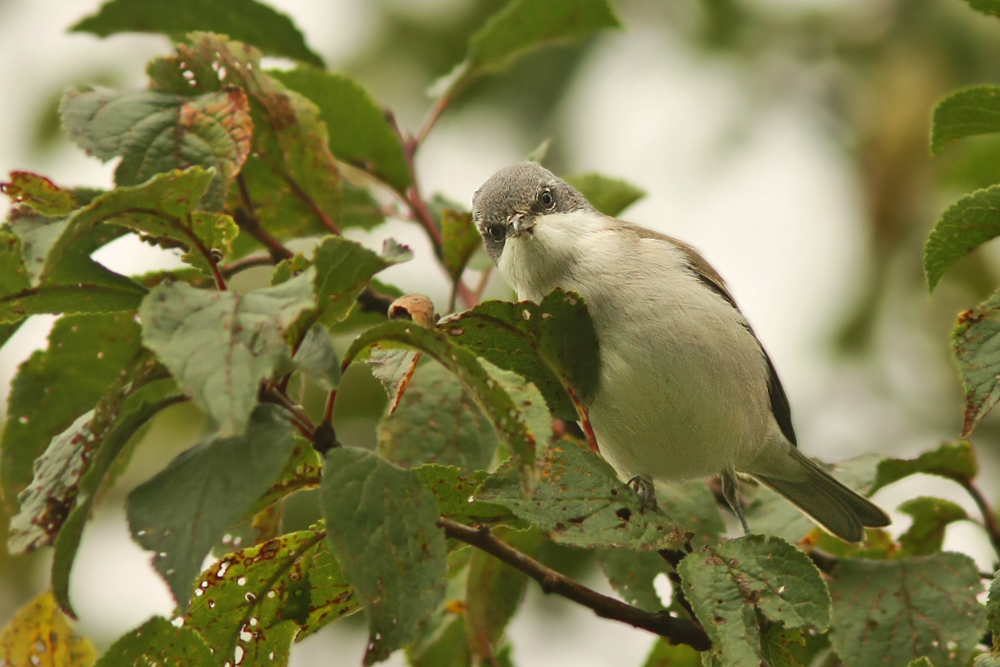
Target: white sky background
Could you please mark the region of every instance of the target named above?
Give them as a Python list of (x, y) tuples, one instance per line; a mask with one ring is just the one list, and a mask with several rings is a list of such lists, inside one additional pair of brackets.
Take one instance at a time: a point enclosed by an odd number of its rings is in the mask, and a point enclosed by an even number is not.
[[(753, 118), (738, 142), (728, 141), (736, 123), (752, 106), (737, 69), (689, 52), (682, 42), (630, 20), (625, 12), (626, 31), (605, 36), (584, 65), (558, 115), (572, 171), (598, 171), (634, 182), (650, 193), (624, 217), (693, 243), (720, 271), (775, 362), (791, 400), (801, 447), (807, 453), (835, 461), (878, 448), (884, 454), (910, 455), (939, 444), (950, 433), (929, 433), (922, 415), (959, 414), (958, 397), (940, 394), (952, 369), (927, 351), (945, 342), (883, 330), (878, 335), (898, 342), (880, 346), (880, 373), (832, 357), (830, 335), (854, 302), (868, 268), (862, 246), (864, 208), (849, 158), (820, 125), (821, 112), (805, 101), (778, 96), (754, 107)], [(110, 187), (114, 164), (103, 165), (72, 146), (42, 157), (29, 152), (27, 129), (51, 92), (107, 70), (118, 72), (121, 88), (145, 86), (144, 63), (151, 57), (169, 52), (168, 40), (148, 34), (101, 39), (64, 29), (99, 6), (98, 0), (8, 0), (0, 3), (0, 62), (4, 63), (4, 89), (0, 96), (0, 179), (13, 169), (36, 171), (60, 184)], [(105, 643), (156, 613), (169, 614), (172, 604), (146, 553), (130, 542), (121, 509), (101, 509), (86, 534), (73, 577), (73, 595), (81, 616), (80, 630)], [(522, 666), (640, 664), (652, 636), (596, 617), (573, 605), (544, 600), (532, 583), (530, 603), (511, 626), (515, 663)], [(418, 166), (425, 195), (437, 191), (468, 205), (475, 189), (497, 169), (522, 159), (531, 147), (513, 124), (493, 110), (470, 105), (461, 115), (446, 115), (420, 153)], [(333, 70), (379, 33), (377, 17), (363, 0), (273, 0), (270, 4), (290, 14)], [(350, 234), (373, 245), (389, 234), (415, 247), (417, 261), (395, 268), (386, 278), (410, 291), (428, 292), (442, 306), (448, 289), (418, 228), (398, 223), (370, 234)], [(365, 637), (332, 626), (293, 650), (292, 664), (359, 664)], [(18, 363), (42, 346), (53, 317), (36, 317), (0, 352), (0, 392), (4, 398)], [(131, 240), (102, 251), (97, 257), (118, 271), (146, 271), (153, 260), (174, 264), (177, 260)], [(976, 511), (960, 491), (939, 480), (913, 479), (877, 496), (887, 511), (920, 492), (943, 496)], [(968, 552), (987, 570), (992, 557), (986, 540), (975, 527), (960, 524), (948, 531), (947, 547)], [(458, 0), (396, 0), (446, 14)], [(793, 8), (792, 0), (769, 0), (768, 5)], [(47, 568), (38, 569), (38, 589), (45, 587)], [(909, 521), (895, 513), (897, 535)], [(6, 216), (9, 201), (0, 197), (0, 216)], [(986, 461), (985, 481), (997, 467)], [(557, 603), (566, 613), (551, 613)]]

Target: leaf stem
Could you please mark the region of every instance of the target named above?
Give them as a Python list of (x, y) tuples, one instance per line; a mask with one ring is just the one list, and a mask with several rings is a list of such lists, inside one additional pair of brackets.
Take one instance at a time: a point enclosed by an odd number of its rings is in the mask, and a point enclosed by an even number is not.
[(444, 528), (447, 536), (474, 546), (526, 574), (537, 581), (545, 593), (554, 593), (589, 608), (602, 618), (619, 621), (664, 637), (674, 644), (683, 643), (701, 651), (709, 650), (712, 644), (703, 628), (692, 620), (673, 617), (668, 612), (650, 613), (599, 593), (580, 584), (541, 563), (493, 536), (487, 526), (471, 527), (441, 516), (437, 524)]
[(254, 207), (248, 191), (244, 177), (241, 172), (237, 177), (237, 183), (243, 208), (235, 210), (233, 217), (240, 229), (247, 232), (268, 249), (275, 263), (292, 258), (295, 254), (264, 229), (254, 212)]
[(248, 269), (260, 266), (273, 266), (275, 262), (273, 257), (269, 255), (257, 255), (248, 257), (235, 261), (230, 264), (220, 267), (220, 271), (224, 277), (229, 278), (238, 273)]
[(980, 511), (983, 518), (983, 526), (997, 555), (1000, 556), (1000, 524), (998, 524), (996, 516), (981, 492), (971, 479), (959, 482), (972, 498)]
[(308, 206), (313, 213), (330, 232), (332, 234), (340, 236), (341, 232), (338, 226), (319, 206), (314, 199), (299, 186), (298, 183), (287, 174), (283, 174), (284, 178), (291, 188), (296, 197)]

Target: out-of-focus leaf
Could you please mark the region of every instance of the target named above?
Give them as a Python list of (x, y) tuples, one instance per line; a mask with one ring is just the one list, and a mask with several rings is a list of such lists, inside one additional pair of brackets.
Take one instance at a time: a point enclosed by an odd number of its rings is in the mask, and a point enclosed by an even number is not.
[(10, 515), (17, 514), (17, 496), (32, 481), (34, 461), (43, 454), (53, 438), (70, 427), (80, 415), (94, 407), (140, 348), (140, 329), (130, 314), (113, 315), (80, 315), (63, 317), (57, 321), (48, 337), (49, 343), (47, 350), (34, 352), (21, 366), (12, 384), (0, 452), (0, 481), (6, 506)]
[(656, 489), (658, 503), (663, 512), (669, 516), (679, 525), (694, 534), (692, 541), (695, 546), (701, 543), (714, 543), (726, 532), (725, 524), (714, 496), (704, 480), (686, 480), (688, 481), (657, 484)]
[(1000, 185), (977, 191), (963, 197), (945, 211), (928, 237), (924, 254), (924, 267), (929, 288), (932, 292), (950, 267), (969, 252), (984, 243), (1000, 235)]
[(359, 598), (369, 622), (369, 641), (364, 661), (366, 666), (382, 660), (416, 636), (419, 623), (429, 616), (443, 599), (446, 549), (443, 530), (437, 527), (438, 507), (434, 496), (422, 487), (415, 474), (396, 467), (371, 452), (349, 447), (339, 447), (328, 452), (322, 484), (322, 501), (330, 545)]
[(322, 325), (314, 325), (309, 330), (291, 360), (296, 369), (302, 371), (304, 375), (323, 389), (329, 391), (338, 387), (341, 379), (340, 359), (333, 347), (329, 332)]
[(585, 406), (596, 389), (599, 372), (599, 347), (595, 331), (584, 301), (578, 294), (555, 289), (538, 304), (528, 301), (517, 302), (487, 301), (468, 311), (443, 319), (437, 327), (458, 343), (473, 350), (477, 355), (502, 368), (519, 374), (538, 387), (553, 413), (562, 419), (577, 420), (579, 415), (565, 387), (570, 387)]
[(317, 487), (320, 483), (322, 470), (322, 459), (310, 443), (301, 436), (296, 433), (293, 449), (277, 478), (268, 490), (260, 496), (247, 515), (254, 515), (264, 510), (274, 502), (296, 491)]
[(222, 437), (243, 433), (257, 400), (259, 382), (274, 370), (279, 363), (289, 363), (290, 352), (283, 334), (301, 312), (313, 304), (311, 270), (282, 284), (241, 294), (196, 289), (182, 283), (162, 285), (154, 289), (142, 303), (140, 314), (143, 324), (143, 342), (173, 373), (183, 391), (208, 412), (219, 426)]
[(218, 655), (233, 659), (233, 664), (287, 664), (290, 646), (302, 627), (321, 625), (320, 618), (332, 620), (351, 613), (360, 607), (351, 587), (325, 545), (325, 531), (311, 529), (284, 535), (243, 550), (228, 554), (203, 572), (194, 585), (191, 605), (185, 617), (185, 625), (197, 631)]
[(698, 619), (713, 642), (712, 654), (728, 666), (757, 667), (761, 664), (761, 636), (757, 613), (788, 628), (812, 627), (822, 632), (830, 625), (831, 599), (819, 570), (805, 554), (780, 538), (753, 534), (702, 549), (685, 557), (678, 567), (686, 596)]
[(866, 495), (871, 495), (880, 489), (901, 479), (914, 474), (929, 474), (951, 479), (961, 484), (967, 483), (975, 477), (978, 471), (974, 451), (968, 441), (961, 440), (953, 444), (946, 443), (937, 449), (926, 452), (913, 459), (883, 459), (878, 463), (875, 481)]
[(842, 559), (830, 573), (829, 589), (833, 600), (832, 645), (845, 664), (855, 667), (871, 667), (905, 663), (926, 655), (937, 666), (965, 664), (986, 627), (984, 609), (975, 597), (982, 589), (976, 564), (966, 555), (947, 552), (927, 556), (888, 561), (860, 559)]
[(987, 629), (993, 636), (993, 646), (994, 650), (1000, 647), (1000, 577), (995, 573), (989, 587), (989, 592), (986, 607), (986, 613)]
[(393, 415), (397, 409), (414, 374), (421, 357), (421, 353), (405, 349), (384, 349), (378, 344), (371, 346), (366, 363), (370, 366), (373, 376), (381, 382), (389, 400), (386, 410), (387, 417)]
[(95, 667), (150, 667), (154, 665), (162, 665), (166, 667), (192, 667), (202, 665), (211, 665), (216, 661), (210, 649), (197, 632), (186, 627), (177, 627), (165, 618), (158, 616), (151, 618), (142, 625), (118, 639), (101, 658)]
[(987, 15), (994, 16), (1000, 16), (1000, 1), (996, 0), (966, 0), (970, 7)]
[(475, 251), (482, 246), (481, 238), (472, 220), (471, 213), (448, 208), (443, 211), (441, 219), (442, 235), (442, 254), (445, 266), (453, 282), (458, 280)]
[(973, 310), (967, 310), (960, 314), (953, 336), (955, 354), (966, 395), (966, 402), (962, 433), (963, 438), (969, 436), (1000, 399), (1000, 381), (997, 376), (1000, 371), (1000, 322), (995, 318), (1000, 307), (1000, 293), (996, 293)]
[(932, 123), (931, 152), (936, 153), (952, 142), (970, 136), (1000, 132), (1000, 88), (992, 86), (980, 86), (953, 93), (939, 103), (934, 110)]
[(98, 12), (84, 18), (70, 28), (70, 32), (87, 32), (103, 37), (122, 32), (162, 33), (174, 39), (194, 31), (205, 31), (219, 33), (253, 45), (269, 55), (299, 60), (321, 68), (325, 66), (322, 59), (306, 45), (303, 35), (288, 16), (254, 0), (213, 0), (210, 4), (193, 0), (109, 0), (103, 4)]
[(58, 608), (50, 592), (45, 592), (22, 608), (0, 632), (0, 664), (15, 666), (50, 667), (91, 667), (96, 659), (96, 649), (90, 641), (73, 633), (66, 618)]
[(46, 216), (64, 216), (71, 212), (77, 205), (77, 200), (74, 194), (57, 186), (50, 179), (29, 172), (12, 171), (10, 183), (0, 183), (0, 190), (10, 198), (14, 204), (23, 204)]
[(642, 667), (702, 667), (701, 654), (689, 646), (683, 644), (673, 645), (663, 638), (659, 638), (655, 643), (645, 662)]
[(88, 153), (105, 162), (120, 156), (121, 160), (115, 171), (115, 183), (120, 186), (135, 186), (145, 182), (157, 174), (190, 167), (195, 165), (215, 170), (215, 176), (206, 196), (210, 208), (221, 209), (225, 191), (249, 155), (253, 131), (248, 98), (241, 88), (231, 86), (226, 89), (194, 97), (153, 90), (124, 92), (101, 88), (82, 92), (70, 91), (63, 99), (60, 110), (67, 133)]
[(153, 564), (167, 582), (181, 609), (187, 609), (192, 582), (200, 571), (202, 562), (228, 526), (244, 516), (256, 500), (271, 486), (291, 453), (293, 444), (292, 427), (277, 407), (263, 404), (255, 411), (245, 435), (218, 439), (193, 447), (180, 455), (164, 470), (134, 490), (128, 497), (127, 513), (132, 535), (141, 546), (155, 553)]
[(387, 459), (405, 468), (431, 463), (457, 467), (467, 472), (486, 468), (492, 460), (497, 444), (496, 434), (491, 423), (482, 413), (454, 375), (438, 364), (428, 363), (418, 368), (396, 411), (384, 417), (378, 427), (378, 452)]
[(567, 176), (565, 180), (576, 189), (600, 212), (608, 216), (617, 217), (621, 212), (646, 195), (645, 191), (640, 188), (620, 179), (611, 178), (597, 173), (584, 174)]
[(348, 77), (309, 68), (299, 68), (294, 70), (267, 72), (285, 86), (309, 98), (320, 109), (320, 117), (327, 124), (330, 150), (338, 158), (371, 173), (400, 193), (405, 192), (411, 180), (404, 152), (398, 136), (389, 124), (384, 110), (378, 106), (364, 88)]
[(639, 552), (628, 549), (607, 549), (599, 551), (598, 558), (601, 568), (612, 587), (626, 603), (650, 612), (656, 612), (663, 609), (663, 605), (653, 585), (654, 579), (661, 573), (667, 573), (671, 571), (669, 564), (656, 551)]
[(678, 547), (686, 541), (688, 534), (661, 511), (642, 507), (642, 501), (634, 491), (618, 480), (617, 474), (600, 456), (581, 445), (563, 441), (550, 446), (539, 464), (541, 482), (529, 493), (525, 493), (518, 483), (517, 472), (508, 464), (504, 465), (480, 487), (475, 499), (502, 505), (519, 517), (542, 529), (557, 543), (584, 548), (613, 547), (644, 551)]
[(899, 510), (913, 517), (913, 523), (909, 529), (899, 537), (901, 557), (930, 555), (941, 551), (946, 527), (951, 523), (968, 519), (968, 515), (962, 507), (948, 500), (930, 497), (919, 497), (907, 501), (900, 505)]
[(409, 664), (413, 667), (472, 667), (473, 663), (466, 631), (465, 617), (458, 615), (453, 615), (443, 630), (436, 634), (432, 642), (425, 646), (414, 647), (413, 643), (407, 649), (407, 657)]

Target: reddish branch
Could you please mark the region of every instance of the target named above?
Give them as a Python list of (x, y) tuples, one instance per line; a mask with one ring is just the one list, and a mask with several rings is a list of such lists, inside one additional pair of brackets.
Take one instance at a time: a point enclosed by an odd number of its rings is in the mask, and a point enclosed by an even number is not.
[(970, 480), (962, 482), (959, 482), (972, 498), (976, 504), (983, 518), (983, 526), (997, 555), (1000, 556), (1000, 526), (997, 521), (995, 514), (978, 487)]
[(526, 574), (538, 582), (546, 594), (554, 593), (589, 608), (602, 618), (619, 621), (664, 637), (673, 644), (686, 644), (700, 651), (711, 649), (711, 642), (702, 627), (692, 620), (673, 617), (666, 611), (655, 613), (647, 612), (592, 590), (555, 571), (493, 536), (488, 527), (470, 527), (441, 516), (437, 524), (444, 528), (447, 536), (474, 546)]

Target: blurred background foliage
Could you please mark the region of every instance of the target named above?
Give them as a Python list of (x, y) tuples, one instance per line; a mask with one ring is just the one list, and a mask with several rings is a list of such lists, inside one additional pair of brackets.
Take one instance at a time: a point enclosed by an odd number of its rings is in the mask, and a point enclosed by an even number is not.
[[(823, 425), (833, 418), (852, 422), (869, 437), (867, 449), (886, 454), (918, 450), (944, 437), (956, 437), (961, 419), (961, 389), (951, 361), (949, 338), (957, 313), (985, 298), (1000, 284), (1000, 251), (991, 245), (972, 254), (950, 272), (932, 300), (928, 298), (921, 266), (923, 242), (943, 209), (959, 195), (1000, 181), (1000, 137), (969, 138), (931, 160), (928, 143), (930, 113), (939, 98), (966, 85), (1000, 82), (1000, 22), (978, 14), (958, 0), (614, 0), (628, 38), (635, 31), (672, 45), (678, 56), (717, 80), (720, 76), (740, 91), (740, 104), (714, 132), (719, 155), (738, 150), (775, 99), (787, 101), (807, 115), (834, 149), (857, 199), (858, 260), (825, 279), (853, 285), (826, 332), (823, 353), (833, 367), (846, 368), (848, 394), (862, 382), (861, 401), (876, 395), (899, 411), (888, 416), (877, 401), (867, 410), (850, 405), (804, 429), (828, 449), (811, 451), (835, 460), (859, 451), (837, 449), (837, 437), (822, 438)], [(428, 88), (464, 58), (468, 39), (506, 0), (339, 0), (335, 10), (317, 10), (318, 0), (271, 3), (290, 14), (331, 67), (358, 80), (410, 130), (418, 128), (429, 107)], [(22, 87), (8, 87), (0, 103), (6, 143), (0, 138), (0, 168), (28, 168), (58, 179), (72, 149), (60, 127), (56, 107), (67, 86), (140, 87), (145, 59), (170, 49), (163, 37), (131, 36), (102, 42), (88, 35), (60, 35), (62, 28), (97, 9), (99, 2), (48, 1), (53, 39), (76, 40), (97, 54), (114, 40), (127, 40), (135, 59), (98, 57), (60, 64), (31, 42), (31, 25), (17, 22), (31, 0), (0, 0), (0, 53)], [(622, 35), (601, 35), (583, 43), (547, 48), (518, 59), (507, 72), (478, 79), (461, 93), (442, 124), (478, 117), (474, 133), (457, 133), (455, 141), (483, 140), (485, 151), (501, 140), (509, 144), (502, 158), (511, 162), (551, 138), (546, 164), (558, 173), (597, 169), (635, 181), (636, 177), (575, 160), (574, 137), (565, 121), (566, 105), (593, 98), (573, 94), (580, 70)], [(126, 494), (200, 436), (201, 416), (186, 404), (166, 411), (151, 429), (122, 481), (108, 495), (104, 505), (120, 507)], [(335, 422), (342, 442), (372, 446), (385, 399), (380, 387), (355, 364), (341, 391)], [(47, 551), (11, 559), (0, 549), (0, 626), (44, 585)], [(995, 497), (1000, 444), (1000, 416), (985, 419), (974, 442), (985, 463), (984, 487)], [(36, 327), (7, 346), (0, 358), (7, 379), (29, 350), (44, 345), (44, 329)], [(799, 294), (800, 301), (780, 304), (786, 327), (795, 327), (812, 295)], [(830, 409), (831, 395), (814, 392), (798, 419)], [(287, 524), (306, 526), (310, 503), (289, 502)], [(427, 290), (441, 306), (447, 290), (443, 276), (432, 275)], [(559, 562), (585, 576), (588, 566), (563, 549)], [(437, 174), (463, 171), (464, 164), (417, 164)], [(100, 646), (118, 634), (97, 624), (88, 628)], [(529, 609), (557, 616), (565, 606), (548, 600)], [(251, 287), (266, 281), (267, 269), (239, 276)], [(446, 161), (463, 153), (442, 149), (425, 160)], [(645, 65), (633, 63), (631, 74), (641, 82)], [(669, 127), (666, 134), (682, 137), (689, 128)], [(502, 285), (493, 285), (491, 296), (509, 297)], [(0, 516), (0, 539), (6, 542), (7, 519)], [(344, 22), (336, 27), (315, 25), (320, 19)], [(652, 193), (662, 184), (638, 181)], [(921, 442), (906, 442), (909, 433), (920, 433)], [(498, 138), (486, 137), (496, 119)], [(905, 394), (910, 383), (927, 385)], [(794, 283), (803, 277), (789, 274), (783, 280)], [(625, 94), (609, 87), (601, 95)], [(793, 246), (772, 251), (796, 253)]]

